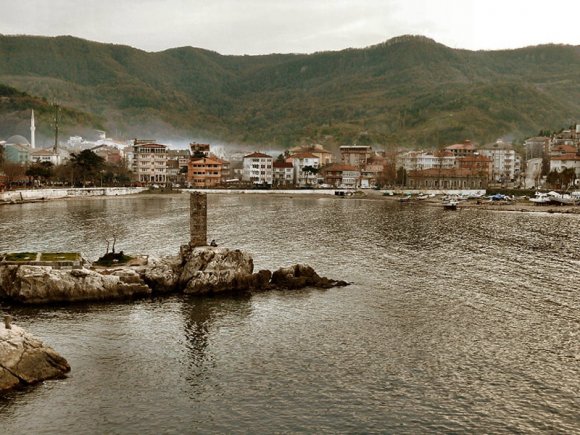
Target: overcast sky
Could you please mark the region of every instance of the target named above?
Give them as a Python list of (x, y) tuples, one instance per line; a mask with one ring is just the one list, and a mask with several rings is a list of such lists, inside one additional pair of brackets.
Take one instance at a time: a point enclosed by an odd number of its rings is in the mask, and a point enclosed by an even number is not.
[(403, 34), (422, 34), (451, 47), (475, 50), (513, 48), (546, 43), (562, 43), (580, 45), (580, 27), (577, 22), (580, 12), (580, 1), (575, 0), (329, 0), (0, 0), (0, 34), (71, 35), (101, 42), (125, 44), (148, 51), (158, 51), (173, 47), (192, 46), (213, 50), (225, 54), (307, 53), (369, 46)]

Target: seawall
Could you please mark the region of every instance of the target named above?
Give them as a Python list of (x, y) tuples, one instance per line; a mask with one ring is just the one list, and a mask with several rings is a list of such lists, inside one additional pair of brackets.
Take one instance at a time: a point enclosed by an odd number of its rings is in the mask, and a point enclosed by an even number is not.
[(0, 193), (0, 202), (11, 203), (31, 201), (38, 201), (54, 199), (81, 197), (106, 196), (117, 196), (135, 194), (148, 189), (143, 187), (103, 187), (101, 188), (68, 188), (46, 189), (37, 189), (9, 191)]

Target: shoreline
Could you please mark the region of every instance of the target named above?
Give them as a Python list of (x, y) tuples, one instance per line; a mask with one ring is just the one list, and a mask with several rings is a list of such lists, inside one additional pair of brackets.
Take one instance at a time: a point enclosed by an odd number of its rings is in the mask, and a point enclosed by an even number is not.
[[(401, 195), (384, 196), (382, 190), (367, 189), (353, 191), (351, 195), (341, 196), (334, 193), (345, 189), (321, 189), (263, 190), (259, 189), (251, 190), (225, 189), (181, 189), (169, 192), (165, 191), (149, 191), (143, 188), (98, 188), (80, 189), (58, 189), (61, 195), (44, 195), (48, 190), (53, 192), (57, 189), (44, 190), (14, 191), (0, 193), (0, 206), (7, 205), (18, 205), (32, 203), (41, 203), (58, 200), (81, 200), (114, 199), (144, 197), (153, 198), (172, 197), (194, 192), (221, 195), (273, 195), (292, 198), (299, 196), (316, 199), (331, 198), (341, 200), (371, 200), (378, 201), (399, 202)], [(502, 201), (492, 201), (485, 199), (470, 199), (459, 201), (457, 210), (470, 209), (492, 211), (557, 214), (580, 214), (580, 205), (538, 205), (523, 199), (510, 202)], [(410, 206), (419, 204), (432, 207), (441, 207), (441, 198), (420, 200), (414, 199), (401, 205)], [(21, 196), (20, 200), (15, 200), (13, 196)], [(5, 194), (10, 194), (11, 199), (7, 200)], [(63, 195), (63, 191), (74, 194), (68, 195)]]

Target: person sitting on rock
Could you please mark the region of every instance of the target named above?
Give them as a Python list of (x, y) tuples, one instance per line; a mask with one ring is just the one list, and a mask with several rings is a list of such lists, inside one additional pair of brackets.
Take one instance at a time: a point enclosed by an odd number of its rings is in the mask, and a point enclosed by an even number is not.
[(210, 246), (215, 247), (217, 247), (218, 246), (215, 240), (216, 239), (212, 239), (211, 243), (210, 241)]

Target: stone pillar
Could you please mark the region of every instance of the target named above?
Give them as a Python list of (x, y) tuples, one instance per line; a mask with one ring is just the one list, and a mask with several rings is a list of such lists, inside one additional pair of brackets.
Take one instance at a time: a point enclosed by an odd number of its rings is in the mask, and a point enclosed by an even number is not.
[(207, 246), (207, 195), (203, 193), (194, 192), (190, 194), (190, 244), (192, 247), (201, 246)]

